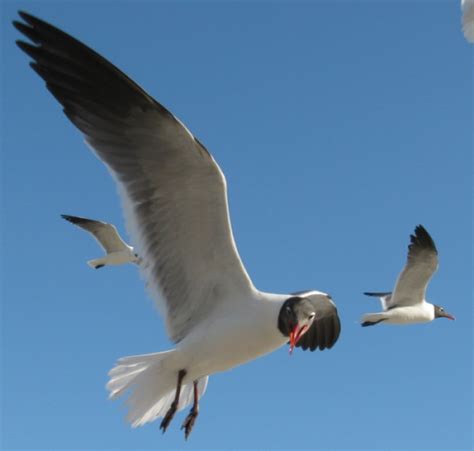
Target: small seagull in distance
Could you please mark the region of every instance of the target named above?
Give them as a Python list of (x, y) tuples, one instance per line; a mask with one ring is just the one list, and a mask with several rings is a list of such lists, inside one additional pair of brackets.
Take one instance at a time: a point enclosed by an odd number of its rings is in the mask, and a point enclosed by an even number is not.
[(122, 239), (114, 225), (106, 222), (68, 215), (61, 215), (61, 217), (75, 225), (89, 232), (96, 240), (106, 252), (106, 256), (91, 260), (86, 263), (94, 269), (98, 269), (108, 265), (121, 265), (127, 263), (139, 263), (139, 257), (134, 251), (133, 247), (129, 245)]
[(438, 253), (433, 240), (426, 230), (421, 224), (415, 228), (415, 234), (410, 236), (411, 242), (408, 248), (408, 255), (407, 262), (397, 281), (393, 292), (364, 292), (368, 296), (380, 297), (383, 312), (365, 314), (362, 318), (361, 324), (363, 327), (375, 325), (382, 322), (389, 324), (408, 324), (425, 323), (442, 317), (454, 320), (455, 318), (441, 307), (427, 302), (425, 298), (425, 292), (430, 279), (438, 267)]

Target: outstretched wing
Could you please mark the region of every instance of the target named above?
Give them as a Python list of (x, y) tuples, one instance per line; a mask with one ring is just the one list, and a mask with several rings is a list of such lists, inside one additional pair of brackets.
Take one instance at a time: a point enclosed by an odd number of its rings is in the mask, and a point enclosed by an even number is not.
[(389, 307), (394, 307), (415, 305), (424, 302), (426, 288), (432, 276), (438, 267), (438, 253), (433, 240), (426, 230), (422, 225), (418, 225), (415, 229), (415, 234), (410, 236), (411, 241), (408, 250), (408, 256), (406, 264), (399, 276), (394, 289)]
[(120, 236), (115, 226), (112, 224), (90, 219), (68, 215), (61, 215), (62, 218), (87, 231), (93, 235), (96, 240), (107, 253), (123, 251), (128, 249), (128, 246)]
[(166, 320), (168, 332), (172, 340), (179, 341), (210, 312), (219, 300), (230, 297), (228, 293), (237, 292), (245, 296), (253, 287), (238, 254), (234, 241), (229, 220), (225, 178), (211, 155), (180, 121), (117, 68), (91, 49), (55, 27), (26, 13), (19, 14), (26, 23), (14, 22), (15, 27), (36, 45), (20, 41), (17, 45), (35, 61), (30, 65), (46, 83), (47, 88), (61, 104), (66, 115), (83, 134), (86, 141), (108, 168), (119, 185), (128, 228), (139, 253), (143, 260), (140, 268), (144, 271), (150, 290)]

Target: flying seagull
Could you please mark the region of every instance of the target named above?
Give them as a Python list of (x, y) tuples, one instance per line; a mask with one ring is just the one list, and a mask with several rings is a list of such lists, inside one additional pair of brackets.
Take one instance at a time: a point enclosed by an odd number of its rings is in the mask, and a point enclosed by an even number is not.
[(438, 253), (433, 240), (426, 230), (421, 224), (415, 228), (415, 234), (410, 236), (411, 242), (408, 248), (408, 256), (406, 264), (398, 278), (393, 292), (366, 292), (365, 295), (379, 297), (381, 301), (383, 312), (366, 314), (362, 318), (361, 324), (363, 327), (376, 325), (380, 323), (393, 324), (408, 324), (425, 323), (442, 317), (454, 320), (455, 318), (444, 310), (444, 308), (427, 302), (425, 298), (425, 292), (430, 279), (438, 267)]
[(118, 184), (128, 226), (142, 261), (140, 266), (152, 295), (166, 322), (168, 334), (177, 347), (164, 352), (121, 358), (111, 371), (107, 387), (113, 400), (128, 392), (128, 419), (134, 428), (163, 416), (160, 427), (165, 432), (176, 411), (193, 404), (182, 426), (187, 439), (198, 414), (200, 399), (205, 392), (209, 374), (227, 370), (275, 350), (289, 342), (291, 352), (295, 346), (304, 350), (329, 349), (336, 343), (340, 332), (340, 322), (336, 307), (329, 295), (315, 290), (290, 294), (270, 294), (255, 288), (241, 261), (232, 234), (228, 208), (225, 177), (213, 157), (199, 140), (172, 114), (117, 68), (94, 51), (62, 31), (24, 12), (19, 12), (24, 22), (15, 21), (14, 26), (35, 44), (17, 41), (18, 46), (34, 60), (30, 65), (46, 83), (48, 89), (63, 107), (64, 113), (83, 134), (88, 145), (105, 164)]
[(474, 0), (461, 0), (462, 18), (462, 29), (466, 40), (471, 43), (474, 43)]
[(89, 260), (87, 263), (91, 268), (98, 269), (108, 265), (119, 265), (127, 263), (139, 263), (139, 257), (134, 251), (133, 247), (129, 245), (122, 239), (114, 225), (105, 222), (69, 215), (61, 215), (62, 218), (83, 229), (91, 234), (105, 251), (106, 255), (100, 258)]

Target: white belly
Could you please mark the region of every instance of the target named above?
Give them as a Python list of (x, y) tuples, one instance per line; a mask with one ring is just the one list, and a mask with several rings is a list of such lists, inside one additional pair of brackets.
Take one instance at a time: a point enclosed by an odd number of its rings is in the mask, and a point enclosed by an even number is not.
[(225, 371), (278, 349), (288, 341), (288, 337), (283, 336), (278, 329), (277, 321), (280, 305), (278, 309), (274, 308), (270, 310), (255, 311), (250, 316), (244, 311), (241, 317), (234, 315), (223, 318), (216, 317), (208, 322), (205, 327), (200, 327), (198, 333), (192, 333), (177, 345), (179, 357), (188, 372), (188, 377), (193, 379), (217, 372)]
[(391, 324), (413, 324), (431, 322), (434, 318), (434, 313), (429, 309), (422, 306), (409, 306), (405, 307), (399, 307), (392, 310), (387, 311), (385, 314), (387, 318), (385, 322)]

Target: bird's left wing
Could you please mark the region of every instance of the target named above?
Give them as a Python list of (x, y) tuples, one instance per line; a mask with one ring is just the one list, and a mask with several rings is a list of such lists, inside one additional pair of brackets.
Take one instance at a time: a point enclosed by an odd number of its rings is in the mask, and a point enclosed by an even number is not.
[(116, 228), (113, 224), (91, 219), (68, 215), (61, 215), (62, 218), (83, 229), (90, 233), (107, 253), (123, 251), (128, 250), (128, 246), (120, 236)]
[(59, 29), (26, 13), (19, 13), (25, 23), (14, 22), (15, 27), (37, 45), (19, 41), (18, 46), (33, 58), (32, 68), (45, 80), (47, 88), (61, 104), (66, 115), (84, 135), (87, 142), (109, 169), (119, 185), (128, 228), (142, 262), (140, 269), (144, 271), (148, 286), (166, 322), (169, 335), (173, 341), (181, 341), (191, 329), (198, 326), (223, 299), (229, 299), (235, 291), (244, 299), (254, 288), (239, 257), (233, 238), (228, 212), (226, 182), (220, 169), (210, 154), (179, 120), (122, 72), (97, 53)]
[(314, 351), (319, 348), (320, 350), (329, 349), (335, 344), (339, 337), (341, 329), (341, 325), (336, 306), (330, 297), (324, 293), (316, 292), (299, 292), (294, 294), (306, 298), (313, 304), (315, 313), (315, 318), (310, 328), (302, 337), (296, 345), (304, 350)]
[(408, 247), (408, 255), (406, 264), (399, 276), (392, 294), (390, 302), (390, 307), (394, 307), (409, 306), (423, 302), (425, 295), (426, 288), (433, 274), (438, 268), (438, 253), (434, 241), (426, 230), (422, 225), (418, 225), (415, 229), (414, 235), (410, 235), (410, 244)]

